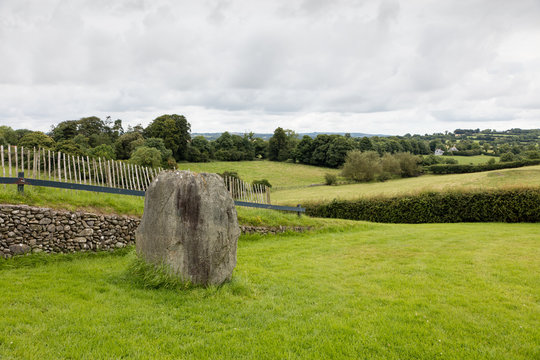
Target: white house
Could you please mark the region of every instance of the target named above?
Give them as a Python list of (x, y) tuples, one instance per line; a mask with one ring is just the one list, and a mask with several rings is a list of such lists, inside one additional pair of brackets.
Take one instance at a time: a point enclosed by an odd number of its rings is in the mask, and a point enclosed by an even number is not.
[(439, 156), (443, 155), (444, 153), (445, 152), (441, 149), (437, 149), (434, 151), (434, 155)]
[(454, 146), (452, 146), (449, 150), (449, 151), (454, 152), (460, 151)]

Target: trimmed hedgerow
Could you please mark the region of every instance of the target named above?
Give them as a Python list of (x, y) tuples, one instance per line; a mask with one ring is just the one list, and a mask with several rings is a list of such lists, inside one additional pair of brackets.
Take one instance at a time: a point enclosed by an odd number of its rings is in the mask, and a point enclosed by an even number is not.
[(328, 203), (309, 203), (305, 205), (307, 215), (318, 217), (338, 218), (387, 223), (446, 223), (469, 222), (540, 222), (540, 189), (513, 189), (511, 190), (500, 190), (469, 192), (449, 192), (437, 193), (431, 192), (410, 196), (403, 196), (388, 198), (369, 198), (354, 200), (334, 200)]
[(479, 172), (509, 168), (516, 168), (525, 166), (540, 165), (540, 159), (535, 159), (533, 160), (524, 160), (509, 162), (502, 162), (490, 164), (489, 163), (483, 164), (472, 165), (468, 164), (441, 164), (433, 165), (426, 167), (427, 171), (436, 174), (449, 174), (468, 173)]

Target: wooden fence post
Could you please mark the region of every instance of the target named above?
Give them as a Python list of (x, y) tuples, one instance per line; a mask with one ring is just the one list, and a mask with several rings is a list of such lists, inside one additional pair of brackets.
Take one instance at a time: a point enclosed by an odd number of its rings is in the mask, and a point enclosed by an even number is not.
[(9, 177), (12, 177), (12, 168), (11, 151), (11, 145), (8, 145), (8, 159), (9, 173)]
[(15, 148), (15, 174), (18, 174), (18, 157), (17, 146), (13, 147)]
[[(2, 145), (0, 145), (1, 160), (3, 175), (3, 177), (6, 177), (5, 165), (4, 160), (4, 146)], [(5, 190), (6, 186), (4, 183), (4, 188)]]
[[(64, 181), (66, 182), (68, 181), (67, 176), (68, 169), (66, 165), (66, 154), (64, 153), (62, 153), (64, 169)], [(69, 156), (68, 159), (69, 161)]]

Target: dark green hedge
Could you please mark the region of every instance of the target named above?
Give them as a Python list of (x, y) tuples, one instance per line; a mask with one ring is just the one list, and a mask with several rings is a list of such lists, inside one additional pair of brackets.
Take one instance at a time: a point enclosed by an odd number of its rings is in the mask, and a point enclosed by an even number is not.
[(424, 193), (413, 196), (405, 196), (389, 198), (370, 198), (351, 201), (343, 200), (335, 200), (329, 203), (317, 204), (313, 203), (305, 205), (306, 209), (306, 214), (311, 216), (348, 219), (387, 223), (444, 223), (467, 222), (540, 222), (540, 189), (516, 189), (512, 190), (504, 190), (469, 192)]
[(502, 169), (509, 168), (516, 168), (525, 166), (538, 165), (540, 164), (539, 158), (534, 160), (523, 160), (511, 162), (502, 162), (491, 164), (466, 165), (464, 164), (441, 164), (433, 165), (426, 167), (427, 171), (435, 174), (446, 174), (469, 173), (486, 171)]

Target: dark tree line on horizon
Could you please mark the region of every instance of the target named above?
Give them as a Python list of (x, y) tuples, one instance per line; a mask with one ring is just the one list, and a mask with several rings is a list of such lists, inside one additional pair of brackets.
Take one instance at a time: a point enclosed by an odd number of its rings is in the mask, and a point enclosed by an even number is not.
[(403, 153), (430, 156), (437, 148), (448, 154), (468, 156), (484, 154), (505, 157), (510, 161), (522, 158), (540, 158), (540, 129), (529, 130), (515, 129), (499, 132), (489, 129), (457, 129), (453, 132), (420, 135), (357, 137), (333, 134), (319, 134), (315, 137), (304, 135), (301, 139), (294, 131), (277, 127), (269, 140), (265, 140), (252, 133), (240, 135), (225, 132), (213, 141), (201, 136), (191, 137), (191, 125), (183, 115), (172, 114), (157, 117), (146, 128), (140, 125), (124, 128), (121, 120), (101, 119), (95, 116), (63, 121), (52, 127), (48, 133), (26, 129), (15, 130), (7, 126), (0, 126), (0, 144), (5, 146), (9, 144), (31, 148), (40, 147), (77, 155), (86, 155), (108, 159), (127, 160), (140, 165), (175, 168), (178, 161), (205, 162), (213, 160), (234, 161), (265, 159), (336, 168), (343, 166), (348, 153), (354, 150), (362, 152), (373, 152), (381, 155)]

